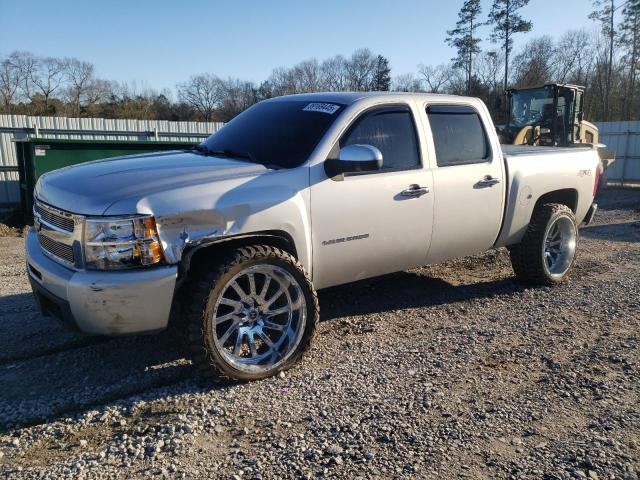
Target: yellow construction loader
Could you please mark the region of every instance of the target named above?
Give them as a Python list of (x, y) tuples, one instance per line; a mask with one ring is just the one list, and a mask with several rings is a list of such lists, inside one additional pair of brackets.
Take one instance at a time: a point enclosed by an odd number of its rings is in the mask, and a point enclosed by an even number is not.
[(600, 147), (598, 127), (583, 118), (584, 97), (585, 87), (576, 85), (552, 83), (537, 87), (522, 88), (518, 89), (514, 88), (507, 91), (508, 118), (507, 124), (498, 130), (502, 144), (568, 147), (581, 144), (590, 144), (598, 148), (602, 164), (602, 174), (613, 162), (616, 153), (605, 151)]

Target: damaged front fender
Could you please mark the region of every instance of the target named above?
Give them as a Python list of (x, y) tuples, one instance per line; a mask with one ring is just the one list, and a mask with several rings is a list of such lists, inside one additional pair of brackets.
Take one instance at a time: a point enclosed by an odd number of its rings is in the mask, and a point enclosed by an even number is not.
[(263, 232), (282, 231), (291, 239), (301, 262), (306, 269), (311, 267), (309, 204), (309, 171), (305, 168), (271, 171), (256, 176), (229, 178), (211, 183), (192, 185), (179, 185), (172, 189), (135, 199), (124, 200), (113, 205), (105, 214), (117, 214), (133, 210), (137, 212), (154, 216), (165, 258), (168, 264), (177, 264), (181, 262), (186, 251), (192, 251), (205, 244), (213, 243), (233, 237), (254, 235)]
[(192, 212), (156, 216), (156, 224), (166, 260), (170, 263), (177, 263), (181, 260), (184, 250), (188, 247), (211, 241), (224, 236), (228, 226), (224, 216), (218, 212), (201, 210)]

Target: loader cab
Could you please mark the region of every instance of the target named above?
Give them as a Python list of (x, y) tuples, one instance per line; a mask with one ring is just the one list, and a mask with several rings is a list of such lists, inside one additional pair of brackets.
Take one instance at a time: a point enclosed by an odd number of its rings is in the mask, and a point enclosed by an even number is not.
[(584, 87), (564, 84), (548, 84), (540, 87), (507, 90), (508, 118), (507, 123), (500, 133), (502, 143), (511, 144), (522, 144), (548, 146), (568, 146), (578, 143), (596, 143), (598, 138), (594, 138), (594, 130), (597, 137), (597, 129), (583, 120)]

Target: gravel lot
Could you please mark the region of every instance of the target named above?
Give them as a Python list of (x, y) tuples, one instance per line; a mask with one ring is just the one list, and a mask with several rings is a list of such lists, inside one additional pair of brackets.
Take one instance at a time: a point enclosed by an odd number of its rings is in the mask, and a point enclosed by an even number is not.
[(515, 282), (504, 250), (322, 291), (320, 297), (323, 320), (314, 347), (301, 365), (274, 379), (246, 384), (215, 384), (197, 377), (174, 344), (175, 331), (154, 336), (111, 339), (85, 337), (66, 332), (55, 321), (40, 316), (31, 297), (24, 269), (22, 238), (0, 237), (0, 476), (11, 478), (128, 478), (160, 475), (169, 478), (549, 478), (637, 478), (640, 473), (640, 189), (607, 191), (599, 201), (602, 207), (594, 225), (581, 229), (581, 243), (572, 281), (556, 288), (527, 288)]

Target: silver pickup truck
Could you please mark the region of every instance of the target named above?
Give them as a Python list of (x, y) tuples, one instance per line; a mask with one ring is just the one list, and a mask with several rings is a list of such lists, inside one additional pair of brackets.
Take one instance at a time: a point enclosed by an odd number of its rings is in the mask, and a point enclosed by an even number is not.
[(174, 322), (187, 339), (195, 363), (218, 375), (245, 380), (267, 377), (293, 365), (309, 347), (319, 320), (318, 289), (507, 246), (516, 276), (530, 283), (552, 285), (566, 280), (574, 262), (580, 223), (589, 223), (595, 211), (594, 197), (600, 162), (595, 148), (501, 147), (486, 107), (479, 99), (428, 94), (324, 93), (275, 98), (253, 105), (193, 150), (141, 155), (92, 162), (55, 171), (41, 177), (35, 189), (34, 226), (26, 237), (28, 275), (42, 311), (60, 318), (77, 329), (91, 334), (110, 335), (158, 332)]

